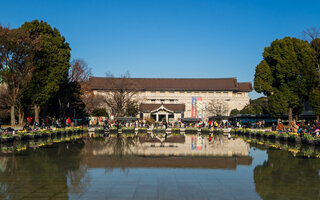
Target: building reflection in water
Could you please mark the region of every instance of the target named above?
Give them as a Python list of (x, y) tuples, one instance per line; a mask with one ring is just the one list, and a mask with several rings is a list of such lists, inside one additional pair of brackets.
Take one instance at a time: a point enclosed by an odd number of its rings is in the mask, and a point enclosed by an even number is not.
[[(113, 191), (112, 185), (120, 176), (122, 181), (126, 181), (126, 177), (130, 177), (130, 180), (136, 183), (135, 176), (129, 176), (130, 168), (135, 175), (141, 171), (140, 181), (155, 181), (151, 178), (145, 177), (142, 171), (148, 171), (154, 173), (170, 173), (180, 178), (170, 177), (161, 177), (154, 174), (158, 181), (163, 181), (176, 187), (184, 188), (184, 184), (198, 187), (200, 183), (185, 179), (185, 175), (192, 179), (205, 180), (208, 185), (205, 194), (210, 192), (224, 196), (223, 190), (211, 190), (217, 187), (222, 188), (226, 187), (240, 195), (243, 190), (248, 187), (245, 194), (256, 200), (258, 193), (262, 199), (320, 199), (320, 178), (319, 174), (320, 164), (320, 159), (308, 159), (294, 157), (286, 151), (267, 149), (268, 159), (261, 164), (252, 166), (253, 158), (259, 160), (259, 154), (249, 154), (249, 145), (240, 139), (229, 140), (222, 136), (215, 137), (211, 142), (206, 138), (195, 136), (172, 136), (167, 138), (163, 136), (153, 137), (142, 136), (134, 138), (119, 137), (86, 139), (55, 144), (37, 149), (30, 149), (16, 154), (0, 156), (0, 199), (77, 199), (81, 197), (86, 198), (88, 193), (95, 194), (94, 186), (104, 188), (108, 185), (109, 190), (104, 192), (106, 196)], [(105, 176), (96, 178), (98, 173), (105, 168)], [(124, 176), (118, 171), (113, 169), (120, 169), (125, 172)], [(212, 169), (229, 169), (227, 170), (210, 170)], [(237, 183), (242, 180), (241, 186)], [(213, 183), (216, 187), (210, 187)]]
[(131, 138), (121, 137), (107, 138), (103, 140), (85, 140), (86, 144), (82, 151), (84, 156), (83, 161), (87, 164), (89, 168), (133, 168), (154, 167), (177, 168), (209, 168), (236, 169), (237, 165), (251, 165), (253, 159), (248, 155), (249, 149), (249, 144), (240, 139), (228, 139), (222, 136), (217, 136), (210, 141), (206, 138), (199, 136), (178, 136), (160, 137), (140, 136), (137, 138)]

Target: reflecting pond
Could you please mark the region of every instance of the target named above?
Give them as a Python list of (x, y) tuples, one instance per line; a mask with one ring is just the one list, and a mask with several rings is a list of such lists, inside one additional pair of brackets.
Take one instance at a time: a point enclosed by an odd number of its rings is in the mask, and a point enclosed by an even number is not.
[(296, 157), (290, 152), (255, 144), (251, 145), (241, 138), (228, 139), (224, 136), (216, 136), (210, 141), (206, 137), (194, 136), (153, 136), (139, 136), (134, 138), (120, 137), (104, 137), (94, 138), (82, 137), (60, 140), (60, 142), (46, 141), (23, 144), (14, 144), (14, 147), (23, 147), (22, 151), (10, 151), (11, 146), (1, 147), (8, 151), (0, 156), (0, 199), (320, 199), (320, 159)]

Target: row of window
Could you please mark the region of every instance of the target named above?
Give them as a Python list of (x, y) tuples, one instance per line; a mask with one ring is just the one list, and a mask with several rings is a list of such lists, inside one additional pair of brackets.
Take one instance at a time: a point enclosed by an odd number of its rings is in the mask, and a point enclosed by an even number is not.
[[(219, 92), (199, 92), (185, 91), (187, 92), (182, 91), (180, 93), (176, 92), (176, 94), (190, 94), (200, 96), (206, 96), (210, 94), (216, 97), (241, 97), (245, 96), (245, 93), (237, 92), (239, 93)], [(164, 91), (147, 91), (146, 94), (159, 94), (166, 95), (166, 94), (170, 96), (169, 94), (172, 94), (173, 96), (174, 92), (173, 91), (168, 92)]]
[(236, 97), (240, 97), (245, 95), (245, 93), (237, 92), (239, 93), (229, 92), (219, 92), (207, 91), (209, 92), (203, 91), (147, 91), (145, 93), (149, 94), (147, 93), (162, 94), (180, 94), (178, 93), (183, 94), (187, 93), (191, 94), (204, 95), (213, 94), (215, 96), (219, 96), (226, 97), (231, 96)]
[(162, 102), (174, 102), (178, 100), (176, 99), (148, 99), (148, 101), (153, 102), (159, 101)]
[[(245, 92), (236, 92), (238, 93), (232, 92), (219, 92), (207, 91), (209, 92), (203, 91), (146, 91), (144, 92), (139, 92), (139, 94), (146, 94), (149, 96), (148, 94), (154, 94), (162, 96), (169, 96), (176, 94), (188, 94), (196, 96), (210, 96), (212, 95), (216, 97), (243, 97), (247, 96)], [(99, 91), (97, 92), (102, 94), (105, 92), (101, 91)]]

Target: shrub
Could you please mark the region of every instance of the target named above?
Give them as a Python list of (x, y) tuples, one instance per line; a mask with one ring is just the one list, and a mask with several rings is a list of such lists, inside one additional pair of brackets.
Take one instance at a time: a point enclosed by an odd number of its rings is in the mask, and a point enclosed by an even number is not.
[(314, 139), (312, 135), (306, 134), (308, 135), (304, 135), (303, 138), (303, 139), (308, 140), (313, 140)]

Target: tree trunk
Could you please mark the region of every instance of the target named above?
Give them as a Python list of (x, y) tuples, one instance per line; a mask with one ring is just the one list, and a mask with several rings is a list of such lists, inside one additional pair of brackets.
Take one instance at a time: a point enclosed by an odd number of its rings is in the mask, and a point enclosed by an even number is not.
[(18, 116), (19, 120), (18, 118), (19, 124), (21, 127), (23, 124), (24, 118), (24, 114), (22, 110), (20, 109), (18, 109)]
[(34, 105), (35, 117), (35, 121), (33, 122), (37, 122), (39, 125), (39, 114), (40, 106), (36, 105)]
[(42, 116), (42, 120), (41, 124), (44, 123), (46, 123), (47, 109), (48, 111), (47, 106), (48, 105), (43, 105), (41, 109)]
[(295, 118), (296, 123), (297, 122), (299, 118), (299, 117), (296, 113)]
[(289, 124), (290, 125), (292, 121), (293, 117), (292, 118), (292, 113), (293, 109), (290, 107), (288, 112)]
[(11, 127), (15, 126), (15, 107), (13, 104), (11, 107), (11, 113), (10, 111), (11, 117)]
[(318, 123), (319, 121), (319, 114), (316, 114), (316, 119)]
[(59, 117), (61, 120), (62, 116), (62, 103), (60, 98), (58, 98), (59, 108)]

